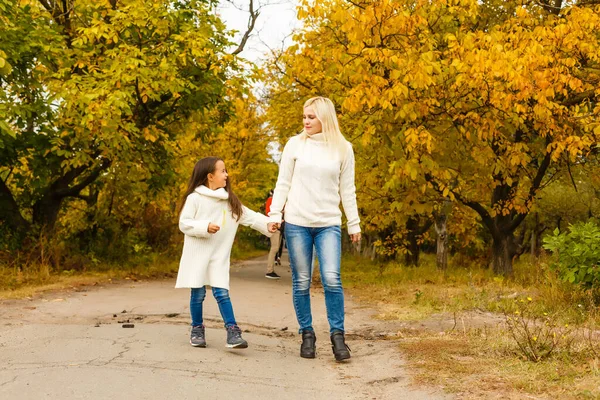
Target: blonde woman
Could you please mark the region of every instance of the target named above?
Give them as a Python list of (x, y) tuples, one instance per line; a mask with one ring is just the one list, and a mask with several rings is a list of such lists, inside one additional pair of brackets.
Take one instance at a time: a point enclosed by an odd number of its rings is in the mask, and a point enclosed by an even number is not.
[(344, 296), (340, 275), (341, 253), (341, 213), (339, 205), (341, 200), (348, 222), (348, 232), (353, 242), (360, 241), (360, 221), (357, 208), (354, 177), (354, 153), (351, 145), (341, 133), (334, 106), (330, 99), (322, 97), (314, 97), (305, 102), (303, 110), (303, 132), (289, 140), (283, 150), (278, 177), (269, 215), (271, 222), (281, 224), (281, 212), (285, 205), (285, 231), (292, 273), (293, 289), (293, 300), (302, 340), (300, 356), (306, 358), (314, 358), (316, 337), (312, 324), (310, 297), (310, 288), (313, 270), (312, 265), (313, 245), (316, 249), (323, 285), (333, 353), (337, 362), (350, 358), (350, 353), (344, 337)]

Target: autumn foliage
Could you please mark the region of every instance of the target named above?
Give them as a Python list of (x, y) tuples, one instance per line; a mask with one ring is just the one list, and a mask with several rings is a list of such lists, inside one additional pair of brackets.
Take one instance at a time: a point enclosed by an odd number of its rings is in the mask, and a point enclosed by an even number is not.
[(330, 97), (338, 107), (341, 126), (356, 150), (358, 199), (364, 232), (363, 253), (384, 258), (404, 257), (407, 264), (417, 265), (422, 248), (432, 250), (437, 239), (438, 263), (445, 266), (448, 252), (485, 257), (497, 274), (512, 275), (513, 261), (530, 244), (532, 255), (538, 255), (543, 233), (600, 213), (597, 150), (600, 133), (600, 7), (595, 1), (349, 0), (301, 1), (298, 13), (303, 25), (291, 47), (275, 54), (260, 74), (267, 91), (266, 103), (252, 95), (256, 69), (231, 51), (231, 37), (209, 0), (106, 0), (100, 1), (0, 0), (0, 204), (0, 227), (3, 249), (17, 249), (37, 243), (41, 237), (58, 239), (65, 253), (78, 251), (110, 257), (116, 254), (151, 251), (171, 242), (176, 236), (176, 203), (195, 160), (207, 154), (223, 156), (242, 200), (258, 210), (277, 172), (268, 149), (300, 132), (302, 102), (316, 94)]
[(368, 233), (376, 237), (386, 252), (419, 251), (411, 241), (418, 243), (449, 200), (453, 205), (453, 222), (448, 229), (465, 243), (473, 241), (473, 224), (479, 224), (490, 238), (491, 260), (496, 273), (512, 274), (512, 261), (518, 251), (515, 235), (529, 214), (542, 188), (568, 165), (582, 164), (595, 157), (600, 131), (598, 117), (600, 113), (600, 14), (598, 6), (536, 2), (497, 2), (469, 0), (399, 1), (357, 1), (303, 1), (300, 13), (305, 25), (295, 38), (298, 44), (279, 54), (272, 63), (271, 120), (283, 136), (291, 133), (282, 110), (299, 108), (302, 99), (314, 93), (332, 96), (339, 105), (346, 134), (358, 153), (360, 201)]
[(269, 159), (266, 136), (251, 92), (251, 76), (245, 72), (245, 62), (229, 52), (232, 35), (215, 13), (211, 1), (127, 0), (83, 1), (25, 0), (0, 0), (0, 194), (0, 241), (4, 250), (38, 252), (42, 242), (54, 250), (53, 263), (60, 269), (70, 254), (82, 253), (89, 260), (126, 258), (132, 255), (167, 249), (182, 237), (177, 231), (177, 204), (195, 162), (201, 157), (215, 155), (225, 158), (238, 194), (249, 207), (259, 208), (272, 183), (276, 167)]

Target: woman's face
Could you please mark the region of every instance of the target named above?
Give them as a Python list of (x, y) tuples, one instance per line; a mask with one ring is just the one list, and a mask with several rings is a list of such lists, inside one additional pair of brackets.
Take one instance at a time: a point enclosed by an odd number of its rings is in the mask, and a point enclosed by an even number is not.
[(225, 187), (228, 176), (225, 166), (224, 162), (220, 159), (215, 165), (215, 171), (208, 175), (209, 184), (211, 189), (215, 190), (216, 189)]
[(317, 134), (322, 132), (322, 125), (320, 120), (318, 119), (314, 110), (311, 106), (309, 106), (304, 108), (303, 119), (303, 124), (305, 132), (309, 135)]

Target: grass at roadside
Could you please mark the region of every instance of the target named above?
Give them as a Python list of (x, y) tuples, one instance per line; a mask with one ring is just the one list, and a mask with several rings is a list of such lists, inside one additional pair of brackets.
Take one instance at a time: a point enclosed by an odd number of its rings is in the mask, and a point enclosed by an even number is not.
[(436, 269), (433, 258), (425, 256), (419, 267), (406, 267), (396, 262), (380, 263), (349, 255), (343, 261), (343, 276), (345, 288), (355, 289), (355, 294), (365, 301), (380, 305), (382, 319), (414, 320), (416, 318), (425, 318), (438, 312), (457, 312), (473, 310), (500, 312), (514, 308), (515, 300), (521, 297), (531, 297), (534, 301), (534, 311), (539, 314), (551, 312), (559, 314), (561, 318), (572, 323), (580, 323), (585, 321), (590, 314), (585, 311), (593, 307), (588, 294), (574, 289), (574, 287), (559, 280), (553, 272), (543, 262), (534, 266), (525, 262), (515, 265), (515, 278), (507, 279), (496, 276), (490, 270), (474, 266), (452, 266), (445, 272)]
[(53, 271), (46, 267), (31, 267), (20, 270), (16, 268), (0, 268), (0, 299), (7, 298), (20, 298), (31, 297), (41, 292), (65, 289), (84, 285), (129, 279), (133, 280), (144, 279), (157, 279), (175, 276), (179, 264), (171, 258), (156, 254), (126, 265), (104, 263), (79, 271), (73, 270)]
[(519, 354), (511, 337), (501, 330), (492, 330), (484, 334), (480, 331), (459, 332), (441, 335), (433, 332), (424, 332), (400, 341), (400, 347), (414, 373), (414, 379), (417, 384), (438, 385), (453, 393), (460, 393), (462, 398), (477, 398), (486, 399), (493, 398), (512, 399), (535, 398), (562, 399), (600, 399), (600, 389), (598, 385), (600, 378), (600, 364), (597, 357), (590, 356), (583, 341), (567, 352), (562, 352), (545, 361), (536, 363), (525, 360)]
[[(401, 349), (413, 371), (415, 382), (440, 385), (450, 392), (458, 393), (467, 398), (600, 398), (600, 344), (589, 340), (587, 327), (598, 326), (598, 316), (587, 295), (560, 281), (542, 262), (532, 266), (525, 262), (515, 265), (515, 278), (509, 280), (496, 277), (489, 270), (471, 266), (452, 266), (445, 273), (437, 270), (432, 259), (426, 257), (419, 268), (408, 268), (396, 263), (378, 263), (352, 256), (346, 256), (343, 263), (343, 282), (355, 297), (376, 307), (380, 319), (403, 322), (398, 334)], [(570, 323), (568, 343), (557, 348), (548, 359), (538, 362), (527, 360), (506, 324), (504, 311), (509, 317), (524, 307), (534, 317), (540, 315), (556, 327), (555, 332)], [(442, 327), (426, 322), (446, 316), (446, 320), (459, 319), (463, 323)], [(489, 318), (489, 324), (482, 324), (482, 319)], [(534, 343), (539, 338), (530, 336)]]
[[(54, 271), (47, 266), (28, 266), (24, 268), (10, 267), (4, 267), (0, 265), (0, 299), (32, 297), (36, 294), (47, 291), (67, 289), (79, 286), (96, 284), (110, 281), (127, 280), (158, 279), (175, 277), (178, 271), (179, 255), (151, 253), (125, 263), (99, 263), (80, 270), (70, 270)], [(240, 261), (257, 257), (265, 254), (266, 250), (258, 249), (249, 244), (239, 243), (232, 252), (232, 262)]]

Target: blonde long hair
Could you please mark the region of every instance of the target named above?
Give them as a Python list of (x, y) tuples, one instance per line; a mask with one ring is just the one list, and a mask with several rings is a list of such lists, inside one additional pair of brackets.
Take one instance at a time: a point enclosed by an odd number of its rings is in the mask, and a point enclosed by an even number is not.
[[(341, 132), (336, 114), (334, 103), (330, 99), (323, 97), (314, 97), (307, 100), (304, 104), (304, 108), (312, 106), (318, 119), (321, 123), (322, 127), (322, 132), (329, 149), (343, 161), (345, 159), (348, 149), (349, 143), (345, 138)], [(301, 134), (303, 139), (307, 139), (308, 135), (304, 130)]]

